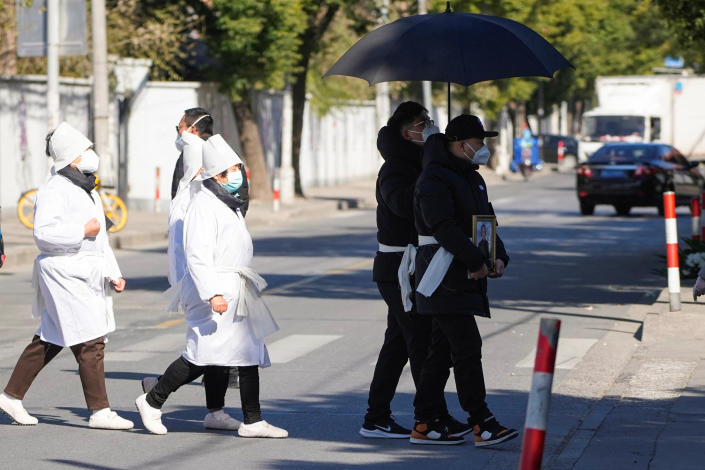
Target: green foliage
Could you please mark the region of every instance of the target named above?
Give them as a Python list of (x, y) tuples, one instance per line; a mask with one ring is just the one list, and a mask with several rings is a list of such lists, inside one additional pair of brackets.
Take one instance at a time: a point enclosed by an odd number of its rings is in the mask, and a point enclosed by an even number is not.
[(705, 0), (655, 0), (664, 17), (679, 40), (678, 48), (674, 49), (674, 55), (683, 55), (687, 64), (694, 68), (696, 72), (702, 73), (705, 69)]
[[(182, 63), (190, 48), (189, 34), (198, 27), (199, 20), (187, 0), (106, 0), (108, 53), (123, 57), (146, 58), (152, 60), (153, 64), (149, 77), (154, 80), (180, 80), (182, 72)], [(93, 73), (90, 51), (86, 56), (60, 57), (61, 76), (88, 77)], [(18, 59), (18, 73), (23, 74), (46, 74), (46, 57)], [(91, 41), (91, 4), (89, 0), (86, 6), (88, 11), (87, 18), (88, 41), (90, 47)]]
[(213, 0), (213, 21), (208, 30), (207, 39), (211, 55), (220, 63), (212, 72), (211, 77), (218, 82), (234, 101), (243, 100), (253, 90), (270, 88), (279, 89), (283, 88), (288, 75), (297, 71), (299, 36), (306, 26), (306, 18), (303, 12), (301, 0)]
[(379, 19), (379, 13), (374, 0), (360, 0), (343, 2), (339, 0), (305, 0), (306, 10), (309, 20), (309, 29), (317, 27), (315, 20), (320, 16), (321, 7), (326, 4), (341, 7), (320, 40), (313, 43), (313, 50), (301, 50), (302, 54), (310, 53), (307, 77), (307, 91), (310, 95), (310, 104), (313, 111), (319, 115), (324, 115), (333, 107), (351, 100), (367, 100), (374, 99), (375, 89), (362, 80), (356, 78), (339, 76), (333, 78), (323, 79), (323, 75), (343, 53), (352, 46), (359, 38), (376, 25)]

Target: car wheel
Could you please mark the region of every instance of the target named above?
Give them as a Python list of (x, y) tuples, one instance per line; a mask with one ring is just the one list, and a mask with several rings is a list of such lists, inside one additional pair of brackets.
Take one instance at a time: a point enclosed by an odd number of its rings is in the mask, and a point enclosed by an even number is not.
[(629, 215), (631, 208), (632, 207), (627, 204), (615, 204), (614, 207), (618, 215), (622, 216), (626, 216)]
[(585, 201), (580, 200), (580, 209), (581, 215), (592, 215), (594, 214), (595, 204)]

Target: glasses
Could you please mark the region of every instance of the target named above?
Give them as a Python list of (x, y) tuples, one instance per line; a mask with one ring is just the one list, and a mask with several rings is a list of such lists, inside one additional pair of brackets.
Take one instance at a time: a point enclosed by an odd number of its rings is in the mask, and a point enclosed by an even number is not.
[(436, 124), (435, 123), (433, 119), (427, 118), (423, 120), (413, 124), (409, 127), (415, 127), (423, 124), (425, 129), (432, 126)]

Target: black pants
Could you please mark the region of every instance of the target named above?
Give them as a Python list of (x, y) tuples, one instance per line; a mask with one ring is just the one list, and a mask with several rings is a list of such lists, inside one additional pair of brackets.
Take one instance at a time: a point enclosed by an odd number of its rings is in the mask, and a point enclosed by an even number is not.
[[(224, 408), (225, 394), (227, 390), (229, 381), (229, 368), (218, 366), (199, 366), (191, 363), (182, 357), (181, 356), (168, 367), (155, 386), (147, 395), (146, 400), (149, 405), (160, 410), (170, 394), (182, 386), (191, 382), (203, 374), (206, 386), (206, 402), (208, 410), (215, 410)], [(250, 424), (261, 420), (261, 414), (259, 400), (259, 383), (258, 366), (240, 366), (238, 370), (240, 382), (240, 395), (245, 424)]]
[(458, 396), (461, 407), (470, 415), (470, 423), (474, 424), (481, 421), (490, 415), (485, 401), (486, 393), (481, 358), (482, 340), (473, 315), (433, 315), (431, 344), (428, 356), (422, 368), (415, 404), (417, 419), (427, 422), (444, 415), (443, 403), (438, 400), (439, 393), (443, 390), (445, 381), (448, 376), (447, 357), (451, 356)]
[[(428, 352), (431, 339), (431, 317), (418, 315), (412, 312), (405, 312), (402, 303), (400, 289), (397, 282), (377, 282), (378, 289), (388, 307), (387, 325), (384, 341), (378, 357), (369, 391), (368, 408), (365, 420), (372, 422), (382, 421), (389, 418), (391, 414), (390, 405), (395, 393), (402, 371), (408, 359), (415, 386), (418, 386), (422, 368)], [(443, 391), (449, 375), (450, 359), (446, 357), (445, 377), (441, 379), (440, 396), (438, 400), (447, 414)]]

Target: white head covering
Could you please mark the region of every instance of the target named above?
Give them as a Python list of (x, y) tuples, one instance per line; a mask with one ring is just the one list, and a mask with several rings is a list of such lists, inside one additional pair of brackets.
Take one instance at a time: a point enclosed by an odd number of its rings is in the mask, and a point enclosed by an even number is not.
[(220, 134), (216, 134), (209, 138), (205, 143), (203, 147), (203, 179), (210, 178), (218, 174), (236, 164), (242, 164), (242, 161), (235, 151), (230, 147)]
[(191, 133), (183, 131), (182, 138), (185, 144), (183, 150), (183, 156), (184, 174), (178, 185), (177, 193), (189, 185), (203, 165), (203, 146), (205, 142), (202, 138)]
[(88, 148), (93, 146), (93, 143), (80, 132), (66, 122), (62, 122), (54, 131), (49, 141), (49, 149), (51, 156), (54, 160), (54, 171), (58, 171), (72, 163), (78, 156)]

